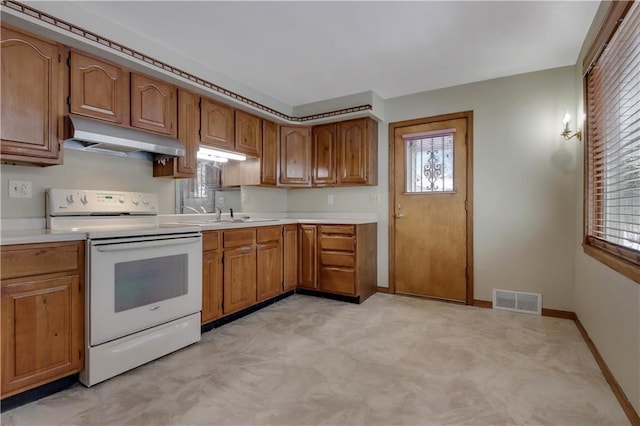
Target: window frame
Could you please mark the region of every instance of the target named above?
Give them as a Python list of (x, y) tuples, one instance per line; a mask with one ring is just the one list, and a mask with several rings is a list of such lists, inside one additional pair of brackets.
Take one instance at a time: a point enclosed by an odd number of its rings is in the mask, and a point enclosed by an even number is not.
[(590, 223), (595, 213), (590, 203), (591, 198), (590, 187), (591, 165), (589, 159), (589, 153), (590, 145), (588, 139), (589, 129), (587, 77), (593, 65), (599, 58), (633, 4), (633, 1), (612, 2), (607, 12), (598, 32), (583, 61), (583, 78), (584, 110), (586, 115), (584, 137), (583, 205), (583, 249), (584, 253), (640, 284), (640, 252), (632, 249), (628, 249), (596, 238), (591, 235)]

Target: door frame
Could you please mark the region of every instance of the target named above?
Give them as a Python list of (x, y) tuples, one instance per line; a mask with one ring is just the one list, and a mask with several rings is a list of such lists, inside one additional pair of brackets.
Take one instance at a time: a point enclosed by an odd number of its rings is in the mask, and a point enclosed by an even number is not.
[(473, 250), (473, 156), (473, 110), (460, 112), (389, 123), (389, 185), (388, 189), (389, 195), (389, 293), (396, 294), (395, 275), (395, 207), (396, 203), (395, 198), (395, 132), (397, 128), (457, 119), (465, 119), (467, 125), (466, 146), (467, 162), (466, 171), (467, 175), (466, 182), (467, 186), (466, 231), (466, 305), (474, 305), (474, 273)]

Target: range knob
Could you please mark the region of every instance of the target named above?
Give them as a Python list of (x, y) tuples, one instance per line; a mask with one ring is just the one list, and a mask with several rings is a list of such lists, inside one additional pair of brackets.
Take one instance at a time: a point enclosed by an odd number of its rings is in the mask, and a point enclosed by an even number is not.
[(82, 204), (86, 205), (88, 202), (88, 198), (86, 194), (80, 197), (80, 202), (81, 200)]
[(74, 199), (74, 195), (72, 194), (68, 194), (66, 198), (66, 201), (70, 204), (71, 204), (75, 201)]
[(132, 204), (137, 206), (138, 205), (140, 201), (140, 197), (138, 195), (134, 195), (133, 197), (132, 195), (131, 202), (134, 203)]
[(142, 203), (146, 205), (148, 205), (150, 201), (149, 200), (149, 199), (143, 197), (142, 199)]
[(122, 205), (125, 201), (125, 197), (124, 195), (120, 195), (118, 198), (118, 200)]

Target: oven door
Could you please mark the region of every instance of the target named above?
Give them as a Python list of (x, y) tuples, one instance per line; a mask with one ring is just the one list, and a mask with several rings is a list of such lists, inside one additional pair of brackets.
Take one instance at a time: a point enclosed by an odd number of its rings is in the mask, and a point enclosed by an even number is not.
[(115, 339), (201, 311), (202, 249), (202, 236), (198, 233), (193, 234), (104, 240), (92, 240), (90, 244), (88, 313), (90, 328), (89, 340), (91, 347)]

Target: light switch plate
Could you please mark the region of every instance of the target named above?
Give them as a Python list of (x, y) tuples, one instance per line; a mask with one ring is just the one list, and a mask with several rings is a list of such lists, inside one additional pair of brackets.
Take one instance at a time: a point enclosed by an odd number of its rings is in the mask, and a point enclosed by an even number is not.
[(9, 198), (24, 198), (28, 199), (32, 198), (32, 182), (28, 181), (16, 180), (9, 180)]

